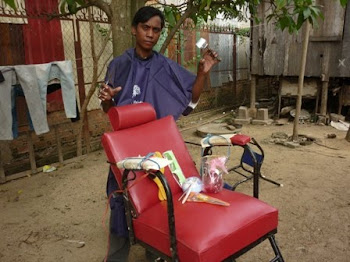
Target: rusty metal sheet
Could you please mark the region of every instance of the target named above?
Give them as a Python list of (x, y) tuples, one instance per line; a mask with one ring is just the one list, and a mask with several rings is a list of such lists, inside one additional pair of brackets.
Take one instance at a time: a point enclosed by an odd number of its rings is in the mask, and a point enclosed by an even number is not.
[(24, 64), (24, 51), (23, 42), (22, 25), (14, 24), (4, 24), (0, 23), (0, 36), (1, 34), (0, 41), (0, 65), (9, 65)]
[[(32, 64), (45, 63), (60, 60), (64, 60), (64, 52), (61, 27), (60, 21), (56, 19), (49, 21), (44, 17), (42, 18), (28, 18), (28, 24), (23, 25), (23, 33), (25, 45), (25, 60), (26, 64)], [(26, 0), (26, 8), (28, 14), (36, 14), (42, 12), (58, 12), (57, 7), (57, 1), (55, 0), (42, 1)]]

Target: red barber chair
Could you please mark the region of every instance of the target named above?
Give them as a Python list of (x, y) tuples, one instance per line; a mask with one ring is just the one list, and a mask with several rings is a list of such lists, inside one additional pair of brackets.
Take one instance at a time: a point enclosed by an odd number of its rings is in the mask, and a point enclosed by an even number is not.
[(237, 192), (230, 191), (225, 189), (218, 193), (209, 195), (229, 203), (229, 206), (221, 206), (204, 203), (188, 202), (183, 204), (178, 200), (183, 192), (174, 179), (168, 167), (165, 168), (164, 174), (158, 171), (153, 173), (161, 182), (166, 192), (167, 201), (160, 201), (158, 197), (158, 186), (149, 178), (142, 179), (146, 171), (121, 169), (116, 166), (117, 162), (130, 157), (145, 156), (151, 152), (172, 150), (185, 176), (200, 176), (171, 115), (157, 120), (155, 111), (151, 105), (146, 103), (142, 103), (111, 108), (108, 112), (114, 131), (103, 135), (102, 143), (116, 180), (123, 191), (131, 244), (140, 244), (153, 253), (168, 261), (195, 262), (218, 262), (227, 259), (235, 259), (267, 238), (270, 242), (275, 255), (272, 261), (284, 261), (275, 240), (278, 222), (278, 210), (256, 198)]

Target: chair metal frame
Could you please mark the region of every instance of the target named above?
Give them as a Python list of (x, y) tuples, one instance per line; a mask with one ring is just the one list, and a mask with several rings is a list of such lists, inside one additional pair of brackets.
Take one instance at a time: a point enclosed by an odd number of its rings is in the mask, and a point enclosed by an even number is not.
[[(135, 237), (133, 225), (132, 220), (137, 218), (137, 214), (133, 211), (134, 209), (130, 200), (128, 189), (128, 182), (136, 178), (136, 174), (133, 179), (128, 179), (128, 174), (135, 171), (125, 169), (123, 173), (122, 180), (124, 191), (123, 189), (124, 203), (126, 208), (125, 212), (126, 212), (127, 223), (129, 231), (129, 237), (131, 245), (139, 244), (153, 253), (162, 258), (168, 261), (178, 262), (179, 260), (177, 250), (177, 244), (175, 226), (175, 221), (173, 201), (172, 193), (167, 181), (161, 172), (158, 171), (150, 174), (159, 178), (165, 190), (167, 198), (167, 206), (168, 220), (170, 243), (171, 257), (164, 254), (155, 249), (151, 246), (139, 240)], [(277, 229), (275, 229), (261, 237), (244, 248), (233, 254), (224, 260), (227, 261), (233, 261), (253, 248), (265, 240), (268, 239), (272, 248), (274, 252), (275, 256), (270, 262), (284, 262), (282, 254), (275, 239), (275, 234), (277, 233)]]
[[(244, 177), (244, 179), (237, 182), (232, 186), (232, 191), (236, 190), (237, 186), (252, 179), (253, 179), (253, 196), (259, 199), (259, 180), (260, 178), (266, 181), (281, 187), (284, 185), (266, 177), (261, 174), (261, 168), (264, 158), (264, 152), (262, 148), (258, 142), (252, 137), (250, 142), (244, 145), (231, 144), (226, 146), (239, 146), (243, 148), (243, 153), (240, 160), (240, 164), (235, 166), (228, 169), (228, 172), (234, 172)], [(212, 155), (212, 148), (215, 146), (211, 146), (207, 147), (203, 150), (202, 158), (204, 156)], [(253, 150), (250, 145), (255, 146), (259, 151), (259, 153)], [(254, 170), (249, 170), (244, 166), (247, 165), (251, 166)], [(250, 174), (243, 173), (242, 170)], [(214, 145), (217, 146), (225, 146), (223, 145)]]
[[(192, 217), (193, 208), (185, 210), (181, 219), (175, 218), (175, 210), (178, 210), (178, 203), (173, 197), (180, 194), (178, 188), (171, 188), (175, 182), (166, 180), (172, 177), (168, 169), (164, 174), (159, 171), (151, 170), (146, 171), (142, 169), (141, 165), (134, 169), (128, 169), (118, 167), (114, 176), (121, 185), (127, 223), (129, 231), (129, 239), (131, 244), (139, 244), (160, 257), (168, 261), (179, 261), (179, 256), (184, 256), (183, 261), (187, 255), (183, 246), (186, 239), (192, 239), (192, 235), (185, 235), (175, 228), (189, 228), (185, 222)], [(246, 213), (245, 219), (237, 222), (240, 227), (236, 228), (234, 220), (229, 232), (231, 241), (223, 241), (224, 246), (236, 245), (237, 248), (226, 250), (225, 255), (214, 255), (221, 250), (215, 249), (211, 251), (216, 260), (232, 261), (268, 238), (274, 252), (276, 256), (271, 261), (285, 262), (273, 236), (277, 233), (278, 211), (267, 204), (241, 193), (224, 191), (219, 193), (232, 203), (230, 212), (216, 211), (222, 215), (223, 221), (231, 221), (231, 214), (235, 217), (238, 210), (241, 211), (240, 217)], [(113, 170), (119, 161), (137, 155), (139, 150), (142, 154), (154, 148), (149, 143), (145, 142), (143, 130), (152, 135), (152, 129), (163, 127), (165, 123), (176, 130), (176, 124), (169, 116), (163, 119), (155, 120), (155, 114), (153, 109), (150, 113), (150, 105), (135, 104), (116, 108), (108, 114), (115, 131), (102, 137), (102, 143), (105, 149), (108, 160)], [(139, 200), (145, 201), (143, 194), (144, 185), (152, 185), (146, 180), (139, 184), (142, 179), (150, 176), (156, 176), (163, 186), (166, 196), (166, 203), (154, 202), (149, 207), (161, 207), (156, 215), (150, 210), (146, 211), (133, 201), (135, 196), (142, 196)], [(163, 240), (170, 239), (164, 246), (158, 245), (164, 242), (148, 242), (148, 237), (156, 241), (154, 235), (144, 236), (135, 231), (135, 227), (140, 227), (143, 218), (153, 218), (153, 214), (157, 217), (161, 216), (167, 219), (161, 221), (162, 225), (161, 229), (168, 232), (159, 231), (158, 224), (151, 223), (155, 220), (150, 220), (146, 226), (153, 226), (152, 230), (145, 232), (160, 233)], [(166, 145), (161, 147), (159, 143), (157, 150), (167, 150), (167, 146), (175, 148), (178, 154), (185, 153), (182, 162), (189, 170), (196, 170), (191, 157), (182, 143), (172, 144), (163, 131), (161, 138)], [(130, 148), (127, 139), (131, 132), (144, 144), (145, 148), (139, 147), (135, 140), (132, 149), (122, 153), (124, 149)], [(212, 248), (217, 246), (212, 242), (204, 243), (203, 247), (200, 240), (198, 247), (192, 243), (192, 247)], [(190, 257), (202, 261), (196, 254), (203, 255), (203, 250), (190, 250), (195, 255)], [(172, 133), (177, 140), (184, 142), (178, 130)], [(206, 219), (201, 223), (207, 227), (214, 221)], [(259, 171), (260, 167), (257, 163), (254, 153), (251, 154), (255, 160), (255, 170)], [(236, 205), (235, 199), (240, 203), (247, 203), (246, 207)], [(252, 176), (258, 182), (259, 177), (255, 171)], [(191, 228), (199, 229), (200, 224), (196, 224), (197, 228), (191, 224)], [(222, 228), (215, 237), (221, 237)], [(213, 210), (217, 209), (208, 206), (206, 210)], [(250, 204), (259, 207), (258, 209), (251, 208)], [(204, 254), (203, 259), (208, 259), (210, 256)], [(124, 132), (127, 128), (132, 128), (130, 132)], [(199, 209), (198, 205), (191, 204), (194, 208)], [(208, 215), (217, 214), (209, 211)], [(246, 243), (242, 240), (247, 236)], [(249, 223), (247, 219), (253, 219)], [(136, 183), (138, 185), (131, 189)], [(246, 226), (248, 231), (244, 231)], [(140, 128), (144, 125), (145, 129)], [(173, 196), (172, 190), (175, 190)], [(207, 237), (202, 234), (203, 238)], [(216, 224), (220, 226), (224, 224)]]

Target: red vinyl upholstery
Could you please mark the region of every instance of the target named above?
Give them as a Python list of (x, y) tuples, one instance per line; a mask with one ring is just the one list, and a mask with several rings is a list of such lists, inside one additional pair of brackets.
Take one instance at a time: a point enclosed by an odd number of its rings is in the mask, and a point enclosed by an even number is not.
[(234, 135), (234, 136), (230, 138), (232, 144), (234, 145), (238, 145), (243, 146), (250, 142), (251, 140), (251, 138), (249, 136), (240, 134), (238, 134)]
[[(141, 103), (132, 105), (127, 105), (120, 107), (111, 107), (108, 112), (109, 118), (114, 131), (128, 128), (152, 121), (156, 119), (156, 113), (152, 106), (148, 103)], [(143, 114), (139, 114), (140, 111)]]
[[(168, 168), (165, 169), (165, 176), (170, 186), (173, 196), (176, 238), (179, 261), (188, 262), (219, 262), (257, 240), (261, 237), (277, 228), (278, 220), (278, 210), (257, 199), (241, 193), (224, 190), (217, 194), (207, 194), (230, 203), (228, 207), (200, 203), (188, 202), (182, 204), (178, 199), (182, 191), (172, 177)], [(172, 149), (186, 177), (199, 175), (195, 165), (178, 130), (172, 115), (158, 120), (153, 120), (135, 125), (124, 124), (122, 116), (118, 118), (118, 126), (130, 127), (104, 134), (102, 138), (102, 143), (109, 161), (117, 162), (127, 157), (142, 156), (146, 155), (150, 152), (158, 151), (162, 152)], [(171, 257), (167, 205), (166, 201), (158, 201), (158, 189), (155, 183), (147, 178), (142, 180), (130, 189), (130, 196), (139, 216), (133, 219), (134, 233), (136, 238), (163, 253)], [(114, 167), (113, 171), (120, 183), (120, 175), (123, 171)], [(113, 114), (121, 114), (125, 108), (117, 107)], [(143, 115), (142, 111), (134, 112), (138, 115)], [(140, 118), (131, 114), (127, 117)], [(140, 105), (137, 109), (143, 109)]]
[[(103, 134), (102, 143), (106, 152), (108, 160), (115, 163), (122, 160), (127, 157), (144, 156), (151, 152), (157, 151), (162, 152), (169, 150), (173, 151), (186, 177), (191, 176), (199, 176), (198, 172), (177, 128), (176, 124), (172, 116), (168, 116), (159, 120), (154, 121), (138, 126), (110, 133)], [(145, 179), (131, 188), (130, 192), (133, 196), (132, 199), (137, 211), (141, 212), (146, 208), (159, 202), (157, 193), (158, 191), (156, 184), (149, 179)], [(176, 183), (172, 176), (168, 167), (165, 167), (165, 175), (168, 179), (172, 193), (177, 193), (181, 192), (181, 188)], [(112, 169), (117, 180), (121, 183), (121, 176), (122, 172), (116, 167), (112, 165)]]
[[(272, 230), (277, 228), (278, 215), (278, 211), (274, 208), (252, 197), (236, 192), (225, 190), (217, 194), (207, 194), (230, 203), (230, 207), (225, 207), (201, 203), (187, 202), (184, 204), (177, 200), (181, 194), (174, 195), (175, 223), (176, 227), (177, 245), (180, 261), (203, 262), (218, 262), (233, 254)], [(141, 214), (138, 218), (134, 220), (134, 230), (137, 238), (165, 253), (170, 256), (166, 202), (160, 202)]]

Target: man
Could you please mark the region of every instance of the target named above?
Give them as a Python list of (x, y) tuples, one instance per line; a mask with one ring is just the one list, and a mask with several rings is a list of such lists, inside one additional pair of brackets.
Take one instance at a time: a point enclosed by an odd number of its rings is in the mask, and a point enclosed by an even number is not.
[[(173, 115), (176, 120), (181, 114), (186, 115), (191, 112), (197, 104), (204, 85), (206, 77), (212, 67), (218, 63), (217, 57), (217, 53), (210, 50), (206, 51), (198, 66), (197, 77), (173, 61), (154, 51), (153, 48), (156, 44), (159, 38), (164, 25), (164, 17), (161, 11), (149, 6), (139, 8), (133, 19), (132, 26), (132, 33), (136, 40), (136, 45), (134, 49), (129, 49), (122, 55), (113, 59), (108, 67), (105, 82), (101, 87), (99, 96), (103, 110), (107, 112), (110, 107), (134, 103), (148, 102), (153, 105), (159, 118), (169, 115)], [(109, 256), (107, 261), (127, 261), (129, 249), (128, 233), (125, 220), (123, 200), (120, 195), (115, 195), (111, 200), (111, 208), (110, 227), (111, 231)], [(107, 185), (107, 194), (109, 195), (118, 188), (112, 172), (110, 170)]]

